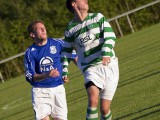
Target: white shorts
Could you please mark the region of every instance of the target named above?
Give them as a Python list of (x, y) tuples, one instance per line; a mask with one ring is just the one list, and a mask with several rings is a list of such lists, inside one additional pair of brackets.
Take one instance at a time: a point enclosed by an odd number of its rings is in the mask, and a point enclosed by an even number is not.
[(66, 101), (66, 96), (65, 89), (63, 85), (61, 85), (56, 87), (50, 88), (37, 88), (33, 87), (32, 90), (32, 102), (35, 113), (36, 120), (40, 120), (45, 117), (49, 115), (53, 116), (51, 117), (53, 118), (57, 118), (65, 120), (67, 120), (67, 113), (68, 113)]
[(91, 67), (86, 70), (84, 74), (85, 82), (85, 84), (89, 82), (90, 81), (92, 81), (95, 85), (101, 89), (100, 93), (100, 97), (104, 99), (111, 100), (112, 100), (116, 90), (118, 84), (119, 76), (119, 75), (118, 58), (111, 58), (111, 61), (107, 66), (100, 64), (96, 66)]

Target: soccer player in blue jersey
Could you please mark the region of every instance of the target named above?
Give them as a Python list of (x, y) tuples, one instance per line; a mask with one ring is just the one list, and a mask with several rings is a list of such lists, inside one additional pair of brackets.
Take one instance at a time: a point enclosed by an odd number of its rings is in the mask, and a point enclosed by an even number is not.
[(29, 35), (34, 41), (34, 43), (26, 50), (24, 63), (25, 65), (25, 72), (26, 80), (33, 86), (32, 91), (32, 102), (36, 120), (49, 120), (50, 116), (55, 120), (67, 120), (67, 112), (66, 95), (64, 85), (63, 87), (64, 82), (67, 82), (67, 79), (62, 79), (62, 73), (61, 56), (61, 52), (63, 48), (62, 41), (63, 43), (63, 41), (51, 38), (47, 38), (47, 33), (46, 28), (43, 21), (39, 20), (34, 20), (36, 21), (31, 22), (29, 26), (28, 27), (28, 31)]
[(62, 51), (63, 61), (63, 66), (65, 70), (63, 74), (67, 78), (67, 72), (68, 63), (68, 59), (71, 55), (72, 49), (76, 48), (77, 53), (78, 57), (78, 66), (82, 72), (84, 76), (85, 80), (85, 87), (87, 92), (88, 98), (88, 105), (87, 109), (86, 120), (98, 120), (98, 101), (100, 96), (100, 104), (101, 120), (111, 120), (112, 116), (110, 108), (111, 102), (115, 93), (118, 83), (119, 77), (119, 73), (118, 60), (115, 54), (114, 49), (116, 38), (115, 34), (111, 26), (105, 17), (100, 13), (88, 13), (89, 7), (88, 0), (66, 0), (66, 6), (68, 10), (74, 14), (74, 18), (70, 22), (66, 28), (65, 33), (65, 48), (63, 53)]

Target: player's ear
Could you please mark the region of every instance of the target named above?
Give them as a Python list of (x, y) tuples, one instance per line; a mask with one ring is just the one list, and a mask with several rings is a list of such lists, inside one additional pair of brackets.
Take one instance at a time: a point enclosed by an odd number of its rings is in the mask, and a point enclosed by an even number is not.
[(34, 38), (35, 36), (33, 32), (31, 32), (30, 35), (31, 38)]
[(75, 2), (72, 2), (72, 7), (76, 7), (77, 6)]

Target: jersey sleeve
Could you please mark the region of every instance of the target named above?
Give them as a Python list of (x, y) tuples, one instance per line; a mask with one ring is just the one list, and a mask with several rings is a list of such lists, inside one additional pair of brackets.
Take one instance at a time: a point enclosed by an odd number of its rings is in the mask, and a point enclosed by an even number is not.
[(72, 37), (69, 36), (69, 32), (67, 29), (65, 32), (65, 37), (63, 47), (64, 45), (64, 48), (61, 55), (62, 57), (63, 72), (62, 76), (64, 76), (68, 75), (68, 69), (69, 63), (72, 57), (73, 46), (72, 41)]
[(76, 59), (74, 58), (78, 57), (76, 52), (77, 51), (73, 50), (72, 51), (71, 59)]
[(31, 54), (30, 49), (28, 49), (25, 54), (24, 62), (25, 66), (25, 76), (27, 81), (32, 84), (33, 80), (33, 76), (36, 74), (35, 69), (35, 62), (32, 55)]
[(112, 52), (111, 52), (115, 44), (116, 39), (115, 32), (114, 34), (113, 30), (111, 26), (105, 17), (100, 13), (99, 14), (100, 19), (99, 22), (101, 26), (101, 30), (103, 33), (104, 43), (101, 50), (102, 50), (102, 56), (107, 56), (105, 57), (112, 56)]

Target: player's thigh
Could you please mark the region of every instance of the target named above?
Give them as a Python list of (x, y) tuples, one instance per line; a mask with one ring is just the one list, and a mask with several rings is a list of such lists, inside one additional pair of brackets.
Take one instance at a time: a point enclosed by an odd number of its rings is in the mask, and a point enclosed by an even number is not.
[(104, 115), (109, 112), (110, 108), (111, 100), (102, 99), (101, 97), (100, 102), (100, 109), (102, 114)]
[(112, 60), (112, 61), (107, 68), (106, 73), (106, 80), (104, 88), (101, 92), (100, 95), (101, 98), (109, 100), (112, 100), (116, 90), (118, 84), (119, 76), (119, 75), (118, 60), (116, 59), (114, 60)]
[(45, 88), (33, 88), (32, 91), (32, 103), (35, 114), (36, 120), (40, 120), (46, 117), (51, 114), (51, 108), (49, 104), (50, 99), (46, 93), (43, 93), (43, 92)]
[(97, 86), (93, 85), (91, 85), (91, 86), (87, 88), (88, 102), (89, 102), (88, 105), (92, 107), (97, 107), (98, 103), (99, 93), (99, 88)]
[(99, 88), (99, 89), (103, 89), (104, 84), (103, 80), (104, 78), (102, 73), (101, 72), (101, 66), (93, 66), (95, 67), (91, 67), (87, 69), (87, 72), (86, 70), (84, 74), (85, 82), (85, 87), (87, 88), (89, 82), (95, 83), (93, 84)]
[(57, 87), (55, 95), (54, 110), (52, 112), (52, 118), (53, 116), (56, 120), (57, 119), (67, 120), (67, 114), (68, 112), (67, 107), (66, 96), (65, 89), (63, 85), (61, 85)]

